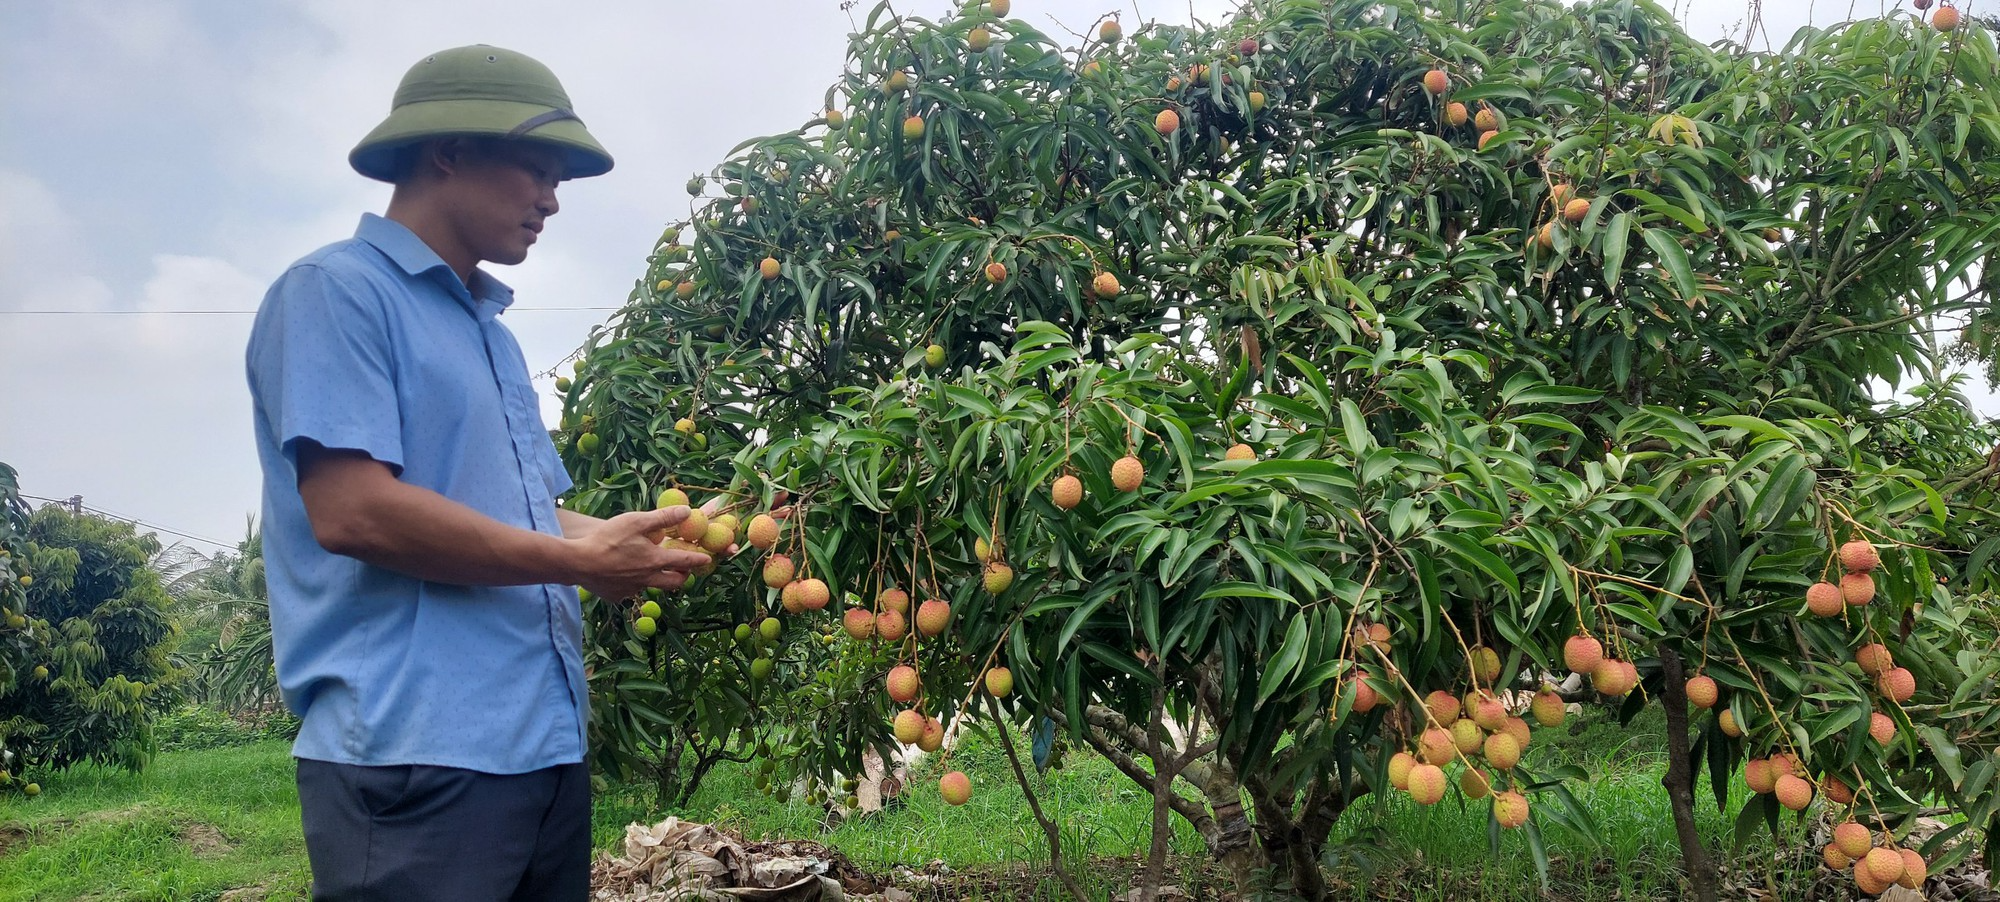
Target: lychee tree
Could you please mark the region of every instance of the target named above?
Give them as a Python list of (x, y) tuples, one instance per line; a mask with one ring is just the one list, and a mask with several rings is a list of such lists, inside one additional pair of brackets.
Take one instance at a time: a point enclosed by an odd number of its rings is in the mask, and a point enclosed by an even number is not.
[[(1992, 35), (1970, 24), (1943, 31), (1904, 14), (1803, 33), (1779, 53), (1702, 47), (1652, 3), (1270, 1), (1220, 26), (1125, 28), (1106, 18), (1074, 49), (981, 4), (936, 24), (877, 6), (858, 27), (824, 115), (795, 132), (751, 141), (690, 187), (696, 211), (664, 234), (627, 306), (578, 361), (560, 435), (580, 489), (565, 503), (597, 513), (650, 505), (673, 486), (749, 515), (787, 498), (796, 509), (770, 550), (724, 562), (641, 628), (633, 603), (590, 602), (597, 750), (605, 764), (655, 771), (777, 748), (788, 775), (854, 773), (864, 752), (978, 717), (1052, 721), (1150, 788), (1242, 879), (1263, 867), (1303, 898), (1325, 894), (1318, 856), (1343, 809), (1371, 791), (1440, 799), (1450, 774), (1542, 863), (1541, 823), (1591, 828), (1560, 772), (1531, 772), (1516, 759), (1562, 711), (1545, 692), (1531, 711), (1498, 694), (1577, 667), (1628, 712), (1663, 701), (1670, 721), (1670, 787), (1696, 891), (1715, 891), (1692, 816), (1695, 765), (1724, 793), (1739, 762), (1771, 780), (1743, 823), (1822, 796), (1892, 846), (1914, 813), (1942, 802), (1979, 829), (1997, 812), (1992, 431), (1945, 378), (1949, 353), (1936, 329), (1986, 314), (1979, 274), (2000, 233), (2000, 132)], [(1904, 673), (1878, 679), (1854, 653), (1879, 644)], [(1933, 864), (1965, 853), (1960, 829), (1923, 847)], [(1885, 384), (1923, 384), (1915, 402), (1884, 402)], [(1003, 701), (981, 687), (997, 667), (1013, 685)], [(919, 674), (914, 692), (884, 680), (899, 665)], [(1159, 725), (1168, 717), (1191, 729), (1179, 745)]]

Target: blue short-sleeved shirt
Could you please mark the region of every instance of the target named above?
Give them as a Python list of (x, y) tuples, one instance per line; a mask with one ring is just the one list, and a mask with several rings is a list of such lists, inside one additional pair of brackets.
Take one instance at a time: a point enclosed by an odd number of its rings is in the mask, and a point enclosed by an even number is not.
[(416, 234), (390, 219), (365, 214), (354, 238), (327, 246), (293, 264), (269, 290), (257, 315), (246, 355), (263, 486), (264, 544), (277, 672), (285, 701), (304, 721), (293, 754), (303, 758), (362, 765), (429, 764), (505, 774), (582, 761), (587, 710), (578, 595), (568, 586), (465, 587), (424, 581), (327, 552), (317, 543), (297, 488), (296, 449), (300, 440), (362, 452), (389, 466), (403, 482), (432, 490), (508, 525), (560, 536), (554, 499), (572, 486), (541, 423), (522, 350), (497, 317), (512, 301), (511, 289), (476, 269), (469, 288)]

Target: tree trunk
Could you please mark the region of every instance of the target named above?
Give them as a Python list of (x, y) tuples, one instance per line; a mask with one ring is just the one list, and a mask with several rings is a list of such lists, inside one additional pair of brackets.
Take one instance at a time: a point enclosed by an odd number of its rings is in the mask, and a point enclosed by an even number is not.
[(1662, 698), (1667, 720), (1668, 767), (1662, 783), (1669, 796), (1685, 871), (1697, 902), (1716, 902), (1718, 893), (1716, 872), (1696, 826), (1694, 808), (1694, 775), (1690, 755), (1688, 705), (1683, 664), (1676, 651), (1664, 648), (1661, 652), (1664, 674)]

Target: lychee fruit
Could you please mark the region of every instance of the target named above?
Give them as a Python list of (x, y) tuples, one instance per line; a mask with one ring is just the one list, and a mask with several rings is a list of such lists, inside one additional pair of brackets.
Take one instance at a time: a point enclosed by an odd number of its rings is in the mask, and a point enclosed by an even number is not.
[(1469, 714), (1471, 720), (1480, 727), (1489, 731), (1495, 731), (1503, 729), (1508, 717), (1506, 706), (1489, 694), (1483, 694), (1471, 702)]
[(1433, 765), (1442, 765), (1452, 760), (1456, 754), (1456, 746), (1451, 733), (1441, 728), (1433, 727), (1425, 730), (1421, 735), (1419, 741), (1419, 750), (1423, 761)]
[(903, 613), (892, 610), (883, 610), (876, 615), (875, 625), (876, 633), (881, 639), (892, 642), (902, 640), (907, 634), (907, 621)]
[(876, 599), (878, 608), (882, 610), (903, 613), (908, 611), (910, 602), (908, 594), (902, 589), (895, 587), (889, 587), (881, 591)]
[(1462, 793), (1469, 799), (1478, 800), (1491, 794), (1492, 788), (1490, 778), (1483, 772), (1477, 768), (1468, 768), (1461, 772), (1459, 779), (1459, 785)]
[(1459, 700), (1446, 691), (1436, 690), (1426, 696), (1425, 703), (1433, 720), (1440, 724), (1447, 724), (1457, 717), (1460, 706)]
[(767, 256), (759, 264), (760, 275), (766, 282), (777, 279), (781, 271), (779, 261), (772, 257)]
[(1253, 115), (1260, 112), (1265, 108), (1267, 101), (1265, 94), (1260, 91), (1250, 91), (1248, 95), (1249, 109)]
[(926, 637), (933, 637), (942, 633), (949, 626), (952, 612), (950, 604), (941, 600), (934, 599), (923, 602), (919, 607), (916, 618), (916, 624), (919, 632)]
[(991, 44), (991, 34), (984, 26), (972, 28), (967, 37), (968, 49), (975, 53), (986, 51)]
[(1872, 544), (1864, 540), (1854, 540), (1840, 545), (1838, 552), (1839, 560), (1844, 570), (1851, 573), (1862, 573), (1874, 571), (1880, 565), (1880, 555)]
[(1885, 646), (1879, 643), (1870, 643), (1857, 648), (1854, 659), (1864, 673), (1873, 676), (1878, 676), (1895, 666), (1892, 654)]
[(1469, 112), (1462, 102), (1452, 102), (1446, 106), (1445, 116), (1446, 122), (1453, 127), (1463, 127), (1469, 119)]
[(1634, 682), (1628, 681), (1624, 662), (1613, 659), (1604, 659), (1591, 673), (1591, 679), (1594, 688), (1602, 694), (1614, 697), (1621, 697), (1629, 693), (1634, 687)]
[(1433, 95), (1443, 95), (1449, 88), (1449, 79), (1447, 73), (1441, 69), (1430, 69), (1423, 77), (1423, 84), (1426, 91)]
[(1927, 876), (1927, 863), (1919, 853), (1912, 849), (1900, 848), (1896, 850), (1903, 859), (1905, 867), (1903, 874), (1895, 883), (1908, 889), (1919, 889)]
[(1846, 607), (1845, 597), (1838, 585), (1826, 582), (1817, 582), (1808, 588), (1806, 595), (1807, 608), (1814, 614), (1821, 617), (1835, 617), (1840, 615)]
[(1956, 29), (1960, 23), (1961, 19), (1960, 13), (1955, 7), (1948, 5), (1941, 5), (1932, 16), (1931, 25), (1940, 32), (1948, 32)]
[(1399, 751), (1392, 756), (1387, 767), (1387, 776), (1392, 787), (1401, 790), (1407, 790), (1409, 786), (1409, 778), (1413, 768), (1420, 763), (1416, 757), (1406, 752)]
[(830, 602), (831, 592), (825, 582), (816, 578), (809, 578), (799, 582), (799, 599), (802, 606), (807, 610), (821, 610)]
[(1474, 124), (1476, 128), (1483, 132), (1497, 131), (1499, 127), (1499, 120), (1497, 114), (1492, 108), (1483, 106), (1474, 117)]
[(785, 555), (775, 554), (766, 559), (762, 573), (765, 584), (771, 588), (783, 589), (793, 581), (796, 569), (792, 559)]
[(1893, 883), (1902, 877), (1907, 869), (1904, 860), (1897, 850), (1885, 847), (1875, 847), (1857, 860), (1857, 872), (1864, 869), (1877, 880)]
[(705, 512), (698, 508), (691, 508), (686, 516), (675, 529), (678, 536), (684, 541), (695, 543), (699, 543), (706, 537), (709, 524), (709, 519)]
[(926, 752), (935, 752), (943, 745), (944, 732), (940, 721), (933, 717), (925, 717), (922, 733), (917, 742), (918, 748)]
[(1865, 866), (1865, 861), (1855, 863), (1852, 873), (1855, 884), (1864, 894), (1875, 895), (1882, 893), (1896, 884), (1894, 880), (1886, 880), (1877, 876)]
[(984, 678), (985, 686), (989, 694), (996, 698), (1004, 698), (1010, 695), (1013, 688), (1014, 680), (1010, 670), (1003, 666), (995, 666), (987, 671)]
[(919, 674), (914, 668), (907, 665), (900, 665), (890, 670), (885, 680), (887, 691), (892, 700), (900, 704), (908, 704), (918, 696), (921, 686)]
[(1509, 716), (1501, 726), (1500, 733), (1514, 738), (1521, 749), (1525, 752), (1529, 745), (1532, 735), (1531, 729), (1525, 720), (1517, 716)]
[(1098, 298), (1109, 299), (1117, 297), (1121, 290), (1121, 285), (1115, 276), (1108, 272), (1098, 272), (1092, 280), (1092, 291)]
[(1530, 705), (1530, 713), (1542, 727), (1554, 727), (1562, 724), (1566, 715), (1565, 703), (1559, 694), (1549, 689), (1545, 689), (1537, 693)]
[(884, 89), (892, 93), (900, 92), (907, 89), (909, 85), (909, 77), (907, 73), (902, 71), (897, 71), (890, 74), (885, 82)]
[(1451, 723), (1450, 730), (1454, 744), (1460, 753), (1468, 755), (1476, 753), (1482, 745), (1485, 735), (1477, 724), (1467, 719), (1460, 719)]
[(716, 522), (710, 522), (699, 543), (705, 550), (712, 554), (720, 554), (726, 551), (735, 544), (736, 538), (734, 531), (724, 523)]
[(1893, 719), (1879, 712), (1875, 712), (1870, 715), (1869, 735), (1879, 744), (1885, 746), (1891, 744), (1897, 733), (1897, 728)]
[(1351, 710), (1357, 714), (1365, 714), (1378, 705), (1381, 699), (1379, 693), (1362, 678), (1358, 676), (1350, 678), (1349, 682), (1354, 688)]
[(1872, 846), (1872, 838), (1869, 830), (1857, 822), (1850, 820), (1837, 824), (1832, 833), (1832, 844), (1850, 859), (1858, 859), (1866, 855)]
[(1846, 604), (1850, 606), (1863, 606), (1869, 604), (1875, 596), (1876, 588), (1872, 576), (1866, 573), (1847, 573), (1841, 577), (1840, 590)]
[(1731, 738), (1739, 738), (1745, 735), (1732, 710), (1725, 709), (1719, 713), (1717, 720), (1720, 731)]
[(999, 284), (1007, 280), (1008, 270), (1004, 264), (997, 262), (991, 262), (986, 265), (984, 272), (987, 281), (992, 284)]
[(1117, 43), (1122, 37), (1122, 29), (1117, 20), (1105, 20), (1098, 30), (1098, 38), (1102, 43)]
[(1177, 112), (1171, 109), (1161, 111), (1155, 118), (1155, 129), (1161, 136), (1170, 136), (1180, 128), (1180, 118)]
[(1697, 707), (1705, 709), (1712, 708), (1719, 699), (1719, 687), (1713, 679), (1705, 675), (1698, 675), (1686, 680), (1685, 693), (1690, 703)]
[(970, 799), (971, 785), (968, 776), (961, 771), (953, 771), (941, 776), (939, 784), (940, 795), (949, 805), (958, 806), (965, 804)]
[(1916, 690), (1916, 681), (1913, 674), (1907, 668), (1895, 667), (1884, 672), (1877, 677), (1878, 688), (1885, 697), (1897, 703), (1907, 702), (1912, 698)]
[(906, 745), (916, 744), (924, 732), (925, 716), (914, 709), (906, 709), (897, 715), (893, 722), (893, 732), (898, 741)]
[(1008, 16), (1011, 9), (1011, 0), (989, 0), (989, 7), (991, 14), (997, 18), (1004, 18)]
[(1517, 828), (1525, 824), (1529, 817), (1530, 809), (1528, 800), (1518, 792), (1510, 790), (1498, 794), (1494, 797), (1493, 810), (1495, 820), (1506, 828)]
[(1238, 54), (1246, 58), (1254, 55), (1259, 51), (1259, 42), (1254, 38), (1243, 38), (1238, 45)]
[(871, 638), (874, 633), (874, 614), (866, 609), (858, 608), (850, 608), (843, 615), (843, 628), (850, 637), (856, 640), (865, 640)]
[(1521, 745), (1515, 737), (1503, 732), (1490, 735), (1484, 740), (1483, 754), (1488, 763), (1500, 770), (1511, 770), (1519, 761), (1522, 752)]
[(1744, 781), (1751, 790), (1759, 795), (1774, 792), (1778, 775), (1769, 758), (1756, 758), (1745, 763)]
[(1812, 801), (1812, 787), (1805, 779), (1789, 774), (1778, 776), (1775, 783), (1775, 793), (1781, 805), (1792, 811), (1803, 811)]
[(1066, 474), (1057, 478), (1051, 486), (1051, 499), (1053, 504), (1063, 510), (1071, 510), (1079, 504), (1083, 496), (1083, 485), (1078, 477)]
[(997, 560), (986, 565), (983, 577), (983, 586), (989, 594), (997, 595), (1006, 591), (1013, 583), (1015, 576), (1013, 569), (1005, 563)]
[(924, 358), (925, 365), (932, 369), (938, 369), (944, 365), (946, 358), (945, 350), (940, 344), (933, 343), (926, 347)]
[(1253, 461), (1257, 459), (1257, 455), (1255, 451), (1249, 444), (1237, 443), (1227, 449), (1224, 456), (1225, 460), (1238, 461)]
[(1838, 871), (1845, 870), (1853, 864), (1853, 859), (1835, 845), (1830, 843), (1823, 847), (1822, 854), (1823, 863), (1829, 868)]
[(1570, 223), (1581, 223), (1589, 213), (1591, 203), (1587, 199), (1578, 198), (1568, 201), (1563, 208), (1563, 215)]
[(1481, 131), (1477, 144), (1477, 148), (1483, 151), (1490, 141), (1497, 137), (1498, 132), (1493, 130)]
[(1371, 648), (1385, 653), (1390, 650), (1392, 634), (1387, 624), (1376, 622), (1368, 625), (1364, 639)]
[(1135, 456), (1127, 455), (1114, 462), (1111, 468), (1111, 480), (1115, 488), (1123, 492), (1137, 491), (1144, 479), (1144, 467)]
[(840, 128), (844, 125), (845, 115), (842, 110), (829, 108), (824, 113), (824, 117), (827, 125), (831, 128)]
[(1408, 780), (1409, 785), (1408, 790), (1413, 800), (1422, 805), (1432, 805), (1443, 799), (1447, 786), (1446, 777), (1441, 767), (1430, 764), (1419, 764), (1411, 769)]
[(1563, 656), (1565, 664), (1571, 671), (1586, 675), (1594, 673), (1599, 663), (1604, 660), (1603, 648), (1600, 642), (1592, 637), (1584, 635), (1573, 635), (1564, 643)]
[(777, 520), (769, 515), (760, 513), (752, 517), (746, 530), (748, 543), (761, 550), (768, 550), (775, 546), (779, 538), (779, 525)]
[(1821, 781), (1821, 792), (1827, 799), (1836, 804), (1845, 805), (1852, 804), (1855, 799), (1854, 790), (1837, 777), (1827, 776)]
[(1473, 671), (1480, 681), (1491, 684), (1499, 678), (1501, 670), (1501, 661), (1498, 654), (1494, 649), (1484, 646), (1476, 646), (1471, 651), (1470, 663)]
[(697, 285), (693, 282), (684, 280), (676, 284), (675, 289), (676, 297), (681, 300), (686, 300), (690, 298), (695, 294)]
[(910, 116), (905, 119), (902, 125), (902, 135), (907, 140), (919, 140), (925, 133), (925, 122), (921, 116)]

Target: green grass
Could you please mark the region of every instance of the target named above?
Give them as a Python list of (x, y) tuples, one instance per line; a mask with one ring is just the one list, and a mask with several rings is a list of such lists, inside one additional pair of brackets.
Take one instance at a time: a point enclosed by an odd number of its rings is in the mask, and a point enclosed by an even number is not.
[(0, 839), (7, 847), (0, 859), (0, 900), (212, 900), (234, 887), (263, 886), (269, 899), (304, 899), (309, 885), (289, 743), (279, 740), (228, 748), (164, 753), (142, 775), (85, 766), (41, 779), (44, 794), (35, 798), (0, 796)]
[[(166, 752), (141, 776), (87, 767), (43, 778), (42, 797), (0, 796), (0, 900), (210, 900), (233, 887), (258, 886), (273, 899), (303, 899), (309, 884), (288, 745), (269, 740), (231, 747)], [(975, 731), (966, 735), (945, 765), (932, 755), (916, 773), (903, 802), (869, 818), (838, 819), (798, 799), (782, 803), (753, 788), (753, 765), (718, 766), (685, 811), (665, 811), (652, 806), (650, 787), (614, 785), (595, 799), (594, 840), (600, 850), (618, 850), (626, 823), (652, 823), (669, 815), (724, 824), (751, 839), (800, 839), (835, 846), (872, 873), (939, 860), (992, 879), (954, 890), (971, 897), (1063, 899), (1046, 872), (1046, 845), (995, 742)], [(1667, 802), (1659, 784), (1663, 743), (1657, 711), (1628, 727), (1588, 714), (1559, 742), (1542, 742), (1530, 750), (1530, 770), (1577, 763), (1594, 777), (1571, 788), (1596, 819), (1598, 831), (1582, 836), (1549, 822), (1544, 832), (1553, 881), (1569, 901), (1664, 898), (1676, 893), (1678, 852)], [(1486, 804), (1462, 805), (1455, 793), (1428, 809), (1399, 796), (1365, 797), (1340, 820), (1329, 855), (1343, 898), (1447, 899), (1457, 902), (1540, 899), (1538, 879), (1522, 832), (1502, 832), (1498, 855), (1490, 854)], [(1079, 871), (1096, 896), (1121, 895), (1149, 842), (1151, 797), (1100, 758), (1072, 753), (1063, 768), (1035, 780), (1044, 807), (1063, 829), (1067, 854), (1093, 859)], [(1198, 836), (1176, 817), (1173, 844), (1181, 884), (1192, 891), (1222, 889)], [(940, 769), (963, 769), (974, 780), (974, 799), (963, 808), (949, 809), (934, 790)], [(1724, 847), (1734, 819), (1716, 811), (1704, 785), (1698, 794), (1698, 817), (1712, 847)], [(1770, 839), (1759, 837), (1735, 862), (1771, 861)], [(219, 837), (224, 846), (196, 842)]]

